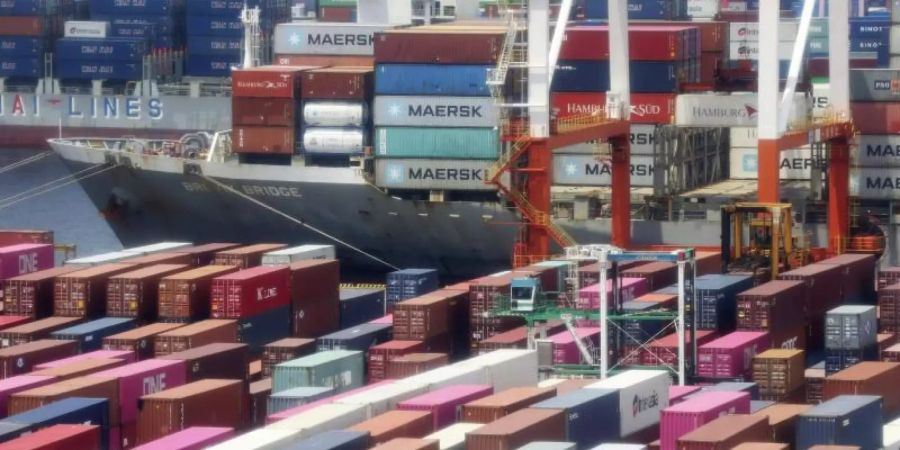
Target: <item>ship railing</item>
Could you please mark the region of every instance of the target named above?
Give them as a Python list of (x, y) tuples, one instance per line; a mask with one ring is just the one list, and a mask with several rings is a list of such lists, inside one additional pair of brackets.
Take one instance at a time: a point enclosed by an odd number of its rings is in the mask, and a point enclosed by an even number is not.
[(568, 116), (551, 120), (551, 132), (555, 134), (564, 134), (612, 122), (609, 115), (605, 109), (599, 109), (591, 113)]

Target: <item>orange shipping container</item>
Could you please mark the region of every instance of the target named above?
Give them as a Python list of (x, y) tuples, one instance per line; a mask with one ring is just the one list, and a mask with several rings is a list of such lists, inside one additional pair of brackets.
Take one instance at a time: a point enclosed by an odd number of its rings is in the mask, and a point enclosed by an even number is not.
[(16, 393), (11, 396), (8, 406), (10, 416), (37, 408), (62, 399), (73, 397), (82, 397), (103, 398), (108, 399), (110, 424), (119, 424), (119, 392), (117, 379), (106, 377), (91, 377), (76, 378)]
[(428, 411), (406, 411), (396, 410), (387, 412), (349, 428), (350, 431), (369, 432), (371, 444), (382, 444), (396, 438), (421, 438), (433, 432), (433, 420), (432, 413)]
[(466, 450), (514, 450), (532, 441), (566, 441), (566, 418), (565, 411), (548, 409), (523, 409), (488, 424), (476, 430), (466, 434)]
[(237, 343), (237, 322), (233, 320), (205, 320), (169, 331), (158, 335), (154, 343), (154, 356), (159, 357), (213, 343)]
[(895, 417), (900, 410), (900, 392), (895, 385), (900, 378), (900, 363), (864, 361), (832, 375), (826, 377), (823, 390), (824, 400), (829, 400), (841, 395), (870, 395), (881, 396), (883, 400), (882, 404), (885, 417)]
[(725, 415), (714, 420), (677, 439), (677, 450), (729, 450), (741, 443), (751, 441), (764, 442), (771, 439), (771, 428), (766, 417), (747, 415)]
[(430, 440), (425, 439), (403, 438), (398, 438), (372, 448), (371, 450), (440, 450), (440, 441), (432, 439)]
[(544, 388), (532, 387), (517, 387), (465, 404), (462, 409), (461, 421), (464, 422), (488, 424), (539, 402), (557, 396), (557, 390), (553, 387)]
[(206, 379), (142, 397), (138, 419), (137, 436), (138, 444), (146, 443), (193, 426), (203, 426), (240, 428), (243, 421), (244, 383), (238, 380)]

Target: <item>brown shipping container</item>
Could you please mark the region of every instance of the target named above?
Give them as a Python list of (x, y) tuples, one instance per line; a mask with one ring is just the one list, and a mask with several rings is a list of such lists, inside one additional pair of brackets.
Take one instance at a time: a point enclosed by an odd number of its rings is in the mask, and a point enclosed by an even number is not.
[(805, 316), (805, 300), (806, 285), (799, 281), (787, 281), (777, 280), (768, 282), (738, 294), (737, 299), (737, 329), (744, 331), (769, 331), (772, 348), (805, 348), (806, 335), (803, 321), (797, 319)]
[(307, 71), (303, 74), (301, 84), (301, 91), (304, 99), (355, 100), (364, 100), (371, 98), (374, 81), (374, 68), (367, 64), (362, 66), (350, 67), (331, 67)]
[(390, 30), (376, 33), (374, 41), (374, 53), (379, 63), (426, 63), (449, 64), (495, 64), (502, 51), (506, 33), (505, 29), (501, 27), (451, 27), (436, 29), (426, 26), (408, 29)]
[(72, 326), (82, 321), (82, 319), (75, 317), (49, 317), (0, 331), (0, 347), (9, 347), (24, 343), (31, 342), (46, 338), (53, 332)]
[(205, 320), (157, 335), (154, 344), (154, 353), (157, 358), (170, 354), (214, 343), (237, 343), (237, 322), (233, 320)]
[(352, 7), (336, 6), (331, 7), (320, 7), (319, 9), (318, 20), (325, 22), (355, 22), (355, 18), (356, 8)]
[(452, 333), (456, 331), (457, 327), (467, 323), (469, 319), (468, 314), (468, 292), (439, 290), (420, 297), (404, 301), (395, 305), (393, 326), (394, 338), (398, 340), (426, 340), (447, 333)]
[[(528, 337), (527, 339), (528, 327), (519, 327), (514, 329), (494, 336), (484, 340), (479, 343), (479, 351), (483, 353), (489, 352), (500, 349), (526, 349)], [(535, 334), (539, 336), (549, 336), (561, 332), (565, 329), (565, 325), (560, 321), (552, 321), (545, 324), (535, 324)]]
[(123, 359), (88, 359), (74, 362), (57, 367), (32, 372), (28, 375), (35, 375), (55, 377), (57, 381), (61, 381), (84, 376), (97, 372), (125, 365), (127, 361)]
[(879, 359), (883, 359), (884, 354), (887, 350), (889, 348), (893, 346), (897, 343), (898, 335), (894, 333), (880, 333), (876, 336), (879, 353)]
[(275, 126), (279, 127), (296, 126), (297, 102), (292, 99), (266, 98), (232, 97), (232, 124), (240, 126)]
[(401, 379), (447, 365), (449, 361), (448, 355), (441, 353), (414, 353), (395, 358), (387, 364), (386, 373), (386, 379)]
[(283, 249), (287, 247), (287, 244), (267, 243), (263, 243), (241, 247), (216, 253), (213, 264), (222, 265), (234, 265), (241, 269), (244, 269), (261, 265), (262, 256), (266, 253)]
[(898, 283), (900, 283), (900, 267), (880, 268), (877, 277), (877, 289), (880, 290)]
[(54, 284), (54, 315), (58, 316), (81, 317), (91, 318), (100, 317), (105, 314), (107, 287), (109, 278), (119, 274), (133, 270), (136, 266), (129, 264), (105, 264), (57, 277)]
[(248, 419), (249, 417), (248, 426), (253, 427), (265, 425), (267, 416), (267, 406), (268, 398), (272, 392), (272, 378), (264, 378), (249, 384)]
[(291, 66), (279, 65), (277, 66), (264, 66), (247, 69), (233, 70), (231, 74), (232, 80), (233, 97), (237, 98), (242, 97), (271, 98), (294, 99), (298, 97), (301, 72), (317, 67), (305, 66)]
[(73, 265), (59, 267), (31, 273), (9, 279), (4, 283), (3, 314), (29, 316), (39, 319), (53, 315), (53, 304), (54, 282), (56, 277), (83, 270), (84, 266)]
[(732, 448), (732, 450), (790, 450), (790, 444), (780, 443), (756, 442), (746, 442)]
[(253, 360), (248, 365), (248, 380), (252, 382), (253, 381), (259, 381), (262, 377), (262, 360)]
[(566, 435), (566, 419), (565, 411), (546, 409), (522, 409), (473, 431), (466, 434), (466, 450), (514, 450), (532, 441), (565, 441)]
[(38, 244), (54, 244), (54, 235), (53, 231), (41, 230), (13, 229), (0, 230), (0, 246), (6, 246), (31, 243)]
[(187, 321), (204, 319), (209, 317), (210, 309), (210, 292), (212, 279), (239, 270), (235, 265), (211, 265), (190, 270), (162, 278), (159, 283), (158, 302), (158, 314), (160, 319), (174, 321)]
[(434, 432), (432, 412), (426, 411), (408, 411), (396, 410), (387, 412), (349, 428), (350, 431), (368, 432), (370, 436), (370, 445), (382, 444), (396, 438), (420, 438)]
[(294, 127), (282, 127), (248, 126), (239, 125), (233, 127), (232, 134), (232, 148), (235, 153), (242, 154), (277, 154), (290, 155), (294, 153), (296, 148), (296, 136)]
[(117, 379), (106, 377), (90, 377), (86, 376), (67, 380), (16, 393), (11, 396), (8, 403), (9, 415), (14, 415), (37, 408), (64, 399), (72, 397), (83, 397), (104, 398), (108, 400), (110, 424), (119, 424), (119, 415), (118, 384)]
[(709, 274), (719, 274), (723, 273), (723, 268), (721, 256), (721, 252), (697, 251), (695, 256), (696, 266), (696, 275), (699, 276)]
[(488, 424), (542, 401), (557, 396), (557, 389), (553, 387), (543, 388), (535, 387), (515, 387), (474, 401), (466, 404), (462, 407), (461, 422), (478, 423)]
[(38, 340), (15, 345), (7, 348), (0, 349), (0, 378), (4, 379), (17, 375), (28, 373), (35, 365), (76, 355), (78, 351), (78, 347), (76, 341), (62, 340), (51, 340)]
[(292, 281), (292, 313), (293, 333), (294, 337), (315, 338), (338, 330), (340, 323), (340, 268), (337, 260), (308, 260), (295, 262), (290, 265)]
[(806, 403), (815, 404), (821, 403), (823, 399), (824, 384), (826, 376), (826, 372), (824, 367), (818, 368), (809, 368), (805, 370), (804, 375), (806, 390)]
[(472, 353), (478, 353), (480, 350), (479, 346), (480, 342), (484, 340), (508, 331), (525, 325), (525, 320), (523, 317), (509, 316), (489, 317), (491, 318), (472, 317), (469, 327), (470, 331), (470, 349)]
[(320, 55), (276, 55), (274, 60), (277, 65), (312, 66), (328, 67), (343, 66), (357, 66), (374, 67), (374, 56), (360, 56), (346, 55), (342, 56)]
[[(513, 277), (511, 274), (495, 277), (486, 277), (475, 280), (470, 284), (469, 302), (470, 306), (470, 316), (473, 321), (482, 317), (484, 313), (493, 309), (497, 304), (500, 297), (508, 297), (510, 293), (511, 281)], [(485, 339), (490, 336), (486, 336), (478, 341)]]
[(395, 339), (387, 342), (370, 347), (367, 353), (367, 370), (369, 382), (387, 379), (387, 368), (395, 359), (404, 355), (422, 351), (425, 346), (425, 342), (413, 340), (399, 340)]
[(724, 415), (684, 435), (677, 440), (677, 450), (729, 450), (742, 442), (755, 441), (768, 441), (771, 436), (771, 428), (766, 417), (747, 415)]
[(888, 362), (900, 362), (900, 344), (895, 344), (882, 352), (881, 360)]
[(780, 402), (788, 400), (803, 390), (805, 365), (805, 353), (801, 350), (790, 350), (772, 349), (756, 355), (753, 359), (752, 368), (753, 381), (758, 384), (760, 399), (764, 400)]
[[(159, 282), (164, 277), (183, 271), (189, 267), (187, 264), (159, 264), (128, 272), (110, 278), (107, 287), (106, 315), (112, 317), (119, 317), (138, 318), (140, 322), (154, 322), (158, 316), (158, 304)], [(189, 260), (189, 255), (181, 255), (182, 259)]]
[(403, 438), (397, 438), (382, 444), (378, 445), (372, 448), (372, 450), (440, 450), (440, 441), (433, 439), (429, 440), (425, 439)]
[(817, 262), (816, 264), (829, 265), (836, 265), (841, 267), (844, 302), (870, 303), (875, 300), (876, 266), (875, 255), (855, 254), (844, 254)]
[(598, 381), (595, 379), (568, 379), (551, 387), (556, 389), (556, 395), (561, 396), (569, 393), (575, 391), (582, 389), (591, 384), (594, 384)]
[(205, 379), (142, 397), (139, 406), (137, 433), (137, 444), (143, 444), (194, 426), (241, 428), (243, 419), (242, 414), (244, 397), (243, 393), (244, 383), (238, 380)]
[(626, 278), (643, 278), (647, 280), (648, 290), (653, 291), (667, 287), (677, 282), (677, 267), (674, 263), (666, 262), (653, 262), (626, 270), (621, 273), (621, 277)]
[(177, 252), (182, 249), (176, 249), (171, 252), (163, 253), (157, 253), (140, 256), (119, 261), (119, 263), (126, 264), (133, 264), (142, 267), (154, 266), (164, 264), (172, 264), (193, 266), (193, 259), (190, 254)]
[(900, 284), (896, 284), (880, 289), (878, 292), (879, 328), (883, 332), (900, 333)]
[(191, 382), (209, 378), (249, 380), (249, 368), (250, 358), (247, 344), (231, 343), (213, 343), (183, 351), (169, 354), (158, 358), (168, 360), (184, 360), (187, 371), (186, 378), (187, 382)]
[(802, 281), (807, 285), (806, 302), (805, 301), (808, 318), (812, 321), (819, 318), (824, 318), (825, 312), (840, 304), (844, 294), (843, 279), (840, 266), (813, 264), (778, 275), (780, 279)]
[(900, 363), (867, 361), (863, 361), (846, 369), (826, 377), (823, 390), (823, 400), (829, 400), (841, 395), (873, 395), (882, 397), (882, 404), (885, 417), (895, 417), (900, 410), (900, 392), (895, 384), (900, 378)]
[(162, 333), (184, 326), (183, 324), (177, 323), (155, 323), (103, 338), (103, 348), (106, 350), (122, 350), (135, 352), (137, 361), (153, 358), (154, 354), (154, 344), (156, 336)]
[(784, 442), (795, 443), (796, 423), (799, 416), (813, 407), (811, 405), (799, 404), (786, 404), (778, 403), (762, 410), (754, 414), (756, 416), (767, 417), (772, 433), (771, 440), (775, 442)]
[(272, 373), (272, 368), (277, 364), (311, 354), (316, 351), (316, 340), (303, 338), (285, 338), (272, 343), (268, 344), (263, 347), (262, 362), (262, 377), (270, 377)]
[(39, 37), (43, 35), (45, 28), (43, 16), (15, 16), (11, 17), (0, 17), (0, 36), (30, 36)]
[(210, 243), (175, 249), (173, 252), (190, 255), (191, 259), (191, 265), (196, 267), (210, 265), (214, 259), (216, 254), (220, 252), (240, 247), (242, 245), (235, 243)]

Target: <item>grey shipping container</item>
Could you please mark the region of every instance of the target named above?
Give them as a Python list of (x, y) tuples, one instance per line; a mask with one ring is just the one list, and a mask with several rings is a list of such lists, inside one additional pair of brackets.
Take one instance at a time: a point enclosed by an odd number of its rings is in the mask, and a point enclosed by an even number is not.
[(345, 329), (368, 322), (384, 315), (385, 311), (385, 289), (366, 289), (344, 288), (340, 290), (340, 325), (341, 329)]
[(456, 97), (434, 96), (376, 96), (374, 103), (374, 121), (376, 126), (437, 127), (490, 127), (497, 126), (499, 119), (499, 110), (494, 101), (489, 97)]
[(374, 55), (374, 34), (393, 27), (385, 24), (327, 23), (308, 21), (299, 21), (291, 23), (283, 23), (276, 26), (274, 36), (274, 53), (281, 55), (299, 54), (304, 55)]
[(796, 448), (800, 450), (807, 450), (816, 445), (839, 445), (856, 446), (863, 450), (876, 450), (882, 448), (882, 413), (881, 398), (876, 396), (840, 396), (814, 407), (799, 416), (796, 431), (797, 435)]
[(344, 430), (328, 431), (280, 448), (283, 450), (365, 450), (369, 448), (369, 433), (363, 432)]
[(375, 164), (376, 170), (376, 184), (381, 187), (397, 189), (449, 190), (472, 191), (488, 191), (496, 189), (485, 182), (488, 175), (488, 170), (493, 161), (486, 160), (413, 159), (378, 159)]
[(842, 350), (856, 350), (866, 348), (876, 343), (878, 330), (876, 306), (846, 305), (827, 311), (825, 323), (825, 345), (827, 349)]
[(325, 387), (333, 387), (338, 392), (351, 388), (363, 386), (365, 380), (364, 363), (364, 353), (359, 351), (333, 350), (318, 353), (279, 364), (273, 368), (273, 393), (296, 387), (310, 386)]
[(554, 409), (564, 411), (566, 420), (566, 440), (577, 444), (579, 448), (588, 448), (603, 442), (620, 438), (618, 428), (614, 426), (598, 426), (598, 424), (616, 424), (620, 422), (619, 399), (619, 391), (611, 389), (580, 389), (563, 395), (540, 402), (530, 407), (540, 409)]
[[(591, 154), (569, 153), (558, 152), (553, 154), (553, 185), (585, 186), (610, 186), (612, 182), (612, 166)], [(655, 164), (653, 156), (639, 155), (631, 155), (631, 185), (638, 187), (649, 187), (654, 185)]]
[(380, 324), (366, 323), (320, 337), (317, 342), (317, 347), (319, 351), (335, 350), (353, 350), (366, 352), (371, 346), (391, 340), (392, 325), (386, 324)]
[(77, 343), (79, 353), (85, 353), (101, 349), (104, 338), (133, 329), (136, 324), (135, 319), (123, 318), (118, 318), (106, 317), (50, 333), (53, 339), (72, 340)]
[(296, 387), (279, 392), (271, 395), (268, 400), (267, 413), (269, 415), (273, 414), (302, 405), (310, 403), (333, 395), (334, 389), (330, 387)]
[(877, 68), (879, 69), (855, 69), (850, 71), (850, 95), (852, 100), (857, 101), (894, 102), (900, 100), (900, 92), (894, 88), (895, 84), (900, 80), (900, 69)]

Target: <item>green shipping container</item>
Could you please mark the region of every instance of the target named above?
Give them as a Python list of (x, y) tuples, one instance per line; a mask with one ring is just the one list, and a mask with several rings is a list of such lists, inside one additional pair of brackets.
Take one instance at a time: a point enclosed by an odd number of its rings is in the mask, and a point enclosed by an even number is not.
[(493, 160), (498, 158), (500, 145), (499, 141), (498, 130), (494, 128), (420, 128), (398, 127), (378, 127), (376, 131), (375, 142), (377, 158), (424, 158), (447, 159), (478, 159)]
[(332, 387), (336, 393), (344, 390), (363, 386), (365, 382), (364, 361), (364, 353), (359, 351), (335, 350), (315, 353), (315, 354), (292, 360), (276, 365), (273, 370), (273, 393), (279, 392), (296, 387)]

